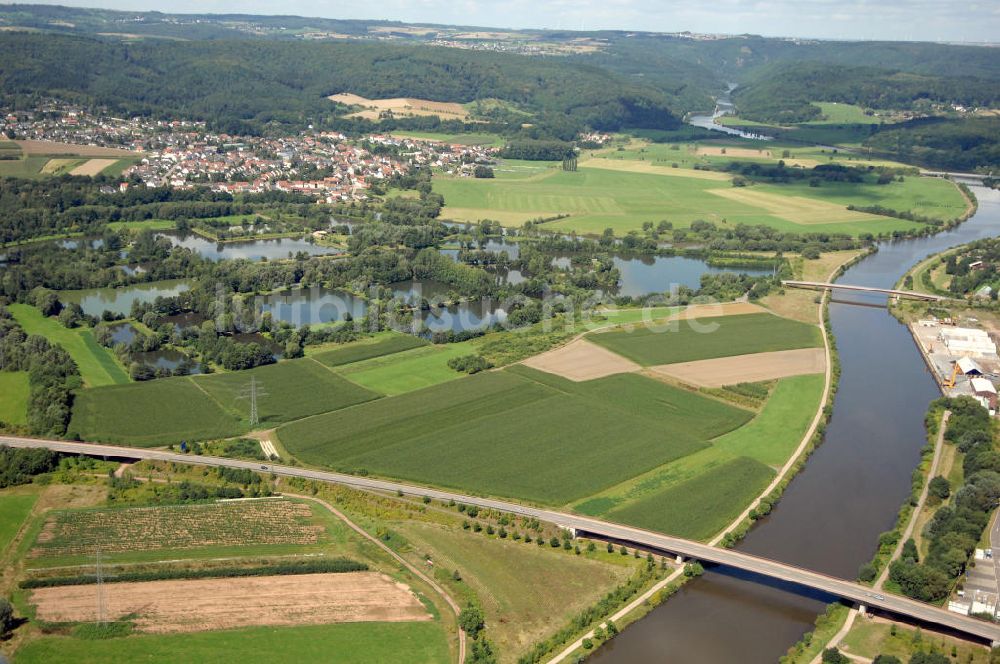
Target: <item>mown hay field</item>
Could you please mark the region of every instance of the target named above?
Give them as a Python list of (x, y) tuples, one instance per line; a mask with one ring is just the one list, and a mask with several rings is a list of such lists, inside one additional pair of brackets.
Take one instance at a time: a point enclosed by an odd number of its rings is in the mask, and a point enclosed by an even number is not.
[(756, 353), (822, 346), (821, 332), (816, 326), (783, 318), (767, 313), (700, 318), (696, 321), (677, 320), (674, 324), (660, 327), (643, 326), (628, 330), (623, 328), (589, 335), (589, 340), (644, 366), (651, 366)]
[(613, 510), (606, 515), (608, 519), (682, 537), (699, 540), (713, 536), (734, 519), (768, 484), (774, 476), (774, 470), (760, 462), (748, 457), (740, 457), (723, 463), (699, 476)]
[[(576, 172), (566, 172), (556, 168), (541, 170), (529, 177), (502, 177), (504, 165), (497, 166), (495, 179), (462, 178), (436, 175), (433, 182), (435, 192), (443, 195), (446, 204), (441, 217), (458, 221), (475, 221), (486, 218), (497, 219), (508, 225), (518, 225), (531, 218), (547, 218), (562, 214), (570, 217), (546, 223), (545, 228), (558, 231), (597, 234), (610, 227), (619, 235), (641, 229), (643, 222), (668, 219), (677, 227), (685, 227), (695, 220), (710, 221), (724, 227), (734, 227), (738, 224), (765, 225), (787, 232), (877, 233), (916, 228), (919, 224), (899, 219), (853, 212), (846, 209), (849, 202), (872, 205), (880, 202), (882, 194), (896, 186), (858, 185), (846, 200), (837, 187), (787, 187), (783, 185), (756, 186), (751, 189), (769, 194), (766, 207), (758, 201), (734, 199), (712, 193), (733, 191), (732, 185), (724, 179), (706, 179), (703, 171), (672, 170), (669, 176), (656, 169), (636, 173), (631, 165), (594, 158), (582, 164)], [(814, 210), (822, 211), (822, 217), (814, 219), (811, 215)], [(786, 205), (780, 205), (782, 197), (789, 197)], [(605, 161), (608, 168), (599, 167)]]
[(287, 424), (277, 430), (281, 442), (289, 452), (305, 462), (349, 471), (361, 471), (474, 492), (560, 504), (585, 496), (662, 464), (704, 448), (707, 440), (738, 427), (751, 418), (749, 412), (636, 375), (624, 374), (579, 384), (521, 366), (487, 373)]

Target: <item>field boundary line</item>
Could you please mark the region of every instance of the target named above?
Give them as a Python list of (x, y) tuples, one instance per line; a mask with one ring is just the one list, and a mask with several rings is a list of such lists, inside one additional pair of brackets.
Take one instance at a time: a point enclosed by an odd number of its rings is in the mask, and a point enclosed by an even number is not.
[[(316, 502), (340, 519), (353, 530), (383, 550), (400, 563), (416, 576), (432, 587), (445, 601), (453, 611), (457, 619), (461, 610), (453, 598), (436, 582), (377, 538), (349, 519), (345, 514), (323, 499), (298, 494), (283, 492), (283, 495)], [(466, 635), (463, 629), (458, 625), (459, 644), (458, 663), (463, 664), (466, 658)]]
[(213, 402), (217, 404), (222, 411), (227, 414), (234, 415), (238, 418), (240, 417), (240, 413), (234, 408), (228, 408), (221, 403), (217, 398), (200, 385), (194, 376), (186, 376), (191, 384), (192, 384), (208, 398)]

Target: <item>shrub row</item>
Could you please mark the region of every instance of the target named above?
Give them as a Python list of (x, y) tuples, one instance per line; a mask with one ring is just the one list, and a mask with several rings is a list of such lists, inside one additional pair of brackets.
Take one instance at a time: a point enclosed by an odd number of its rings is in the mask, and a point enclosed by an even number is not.
[[(114, 582), (138, 582), (164, 580), (215, 578), (253, 577), (283, 575), (294, 575), (320, 573), (343, 573), (369, 570), (368, 566), (364, 563), (345, 558), (319, 560), (305, 560), (245, 568), (165, 569), (151, 571), (121, 572), (114, 575)], [(26, 589), (61, 586), (86, 585), (95, 583), (95, 577), (91, 575), (78, 575), (67, 577), (57, 577), (26, 579), (20, 582), (20, 587)]]

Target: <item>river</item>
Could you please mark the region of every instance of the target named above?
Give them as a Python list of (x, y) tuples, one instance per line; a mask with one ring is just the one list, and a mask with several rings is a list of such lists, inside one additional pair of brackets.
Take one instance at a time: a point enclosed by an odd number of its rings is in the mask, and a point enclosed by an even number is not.
[[(926, 441), (922, 422), (928, 403), (941, 395), (907, 329), (886, 311), (884, 297), (859, 293), (836, 296), (828, 311), (843, 370), (825, 440), (787, 489), (776, 509), (756, 526), (738, 549), (849, 579), (874, 552), (879, 534), (893, 526), (900, 505), (910, 493), (910, 478)], [(589, 661), (595, 664), (650, 662), (721, 664), (734, 662), (772, 664), (807, 631), (830, 598), (798, 588), (772, 584), (730, 569), (714, 567), (597, 652)], [(935, 236), (882, 244), (879, 251), (848, 270), (841, 282), (891, 288), (910, 266), (929, 254), (981, 238), (1000, 234), (1000, 192), (974, 186), (980, 204), (977, 214), (958, 228)]]

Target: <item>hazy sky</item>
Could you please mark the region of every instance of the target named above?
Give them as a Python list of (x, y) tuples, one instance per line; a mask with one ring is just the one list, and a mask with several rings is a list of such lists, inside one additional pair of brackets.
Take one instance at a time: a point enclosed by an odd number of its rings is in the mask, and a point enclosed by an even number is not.
[(372, 3), (336, 0), (286, 0), (280, 3), (266, 0), (64, 0), (46, 3), (130, 10), (157, 10), (167, 12), (286, 14), (335, 18), (360, 18), (520, 28), (524, 27), (575, 29), (636, 29), (667, 32), (682, 31), (832, 38), (995, 42), (1000, 41), (1000, 0), (712, 0), (382, 0)]

